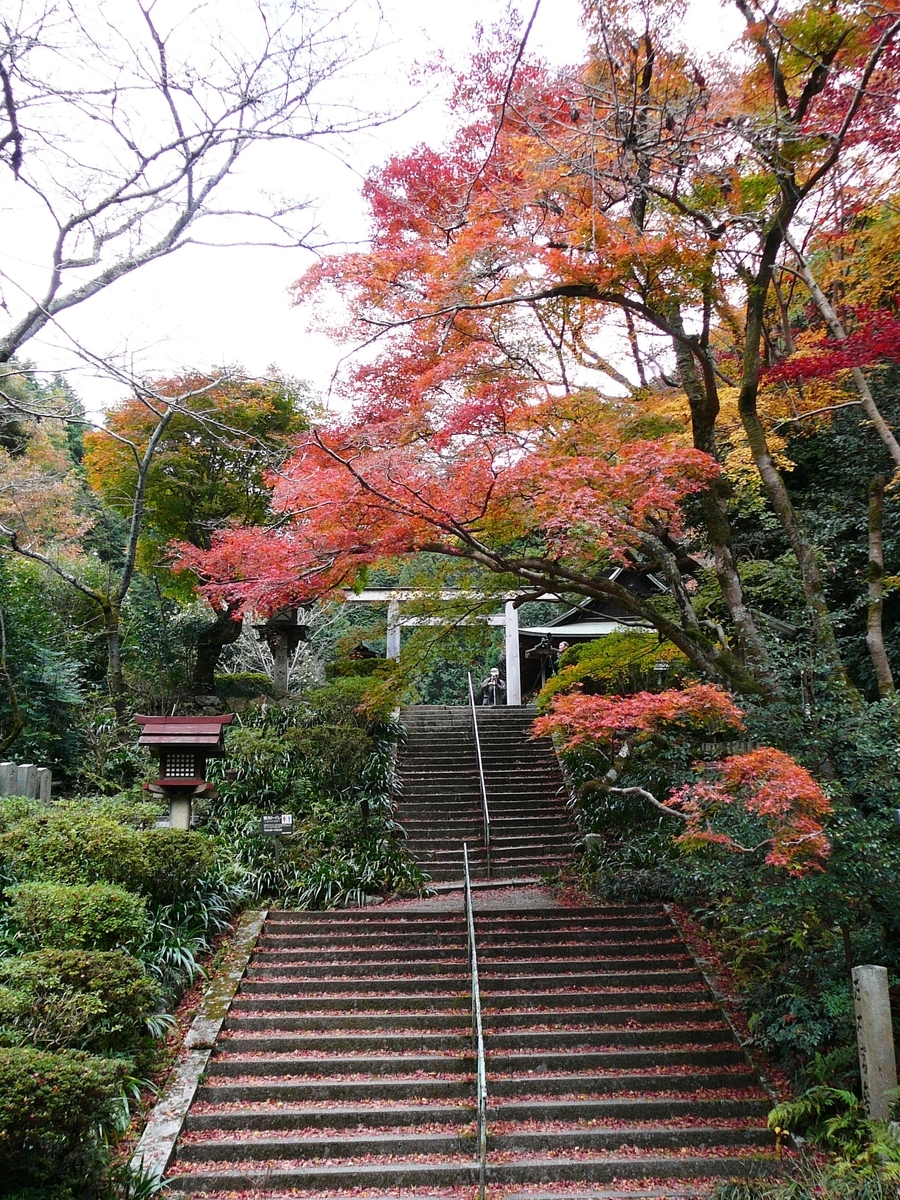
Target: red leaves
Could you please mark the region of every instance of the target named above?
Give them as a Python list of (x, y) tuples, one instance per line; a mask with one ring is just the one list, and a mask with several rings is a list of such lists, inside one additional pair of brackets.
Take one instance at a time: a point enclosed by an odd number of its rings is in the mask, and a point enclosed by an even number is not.
[(770, 835), (761, 845), (768, 846), (765, 863), (786, 869), (791, 875), (802, 875), (811, 870), (821, 870), (831, 848), (820, 822), (831, 810), (830, 802), (809, 772), (785, 753), (771, 747), (763, 747), (749, 753), (730, 757), (716, 766), (718, 780), (713, 783), (702, 782), (679, 789), (671, 794), (668, 803), (684, 812), (689, 818), (688, 828), (681, 840), (719, 844), (730, 850), (746, 850), (727, 835), (715, 832), (709, 824), (719, 808), (739, 800), (748, 813), (760, 818)]
[(867, 367), (880, 362), (900, 362), (900, 318), (883, 311), (860, 310), (856, 314), (858, 329), (841, 340), (827, 339), (815, 350), (797, 354), (766, 372), (766, 382), (791, 382), (832, 377), (845, 370)]
[(742, 729), (743, 711), (735, 705), (730, 695), (715, 685), (696, 683), (680, 691), (671, 690), (659, 693), (640, 692), (626, 697), (605, 697), (571, 693), (554, 699), (550, 714), (537, 720), (533, 726), (535, 735), (563, 734), (566, 738), (564, 745), (567, 750), (586, 741), (610, 742), (622, 734), (646, 734), (665, 729), (679, 728), (696, 732), (723, 729)]
[(350, 583), (361, 568), (388, 558), (424, 550), (484, 559), (524, 537), (543, 545), (545, 557), (584, 569), (624, 555), (654, 523), (663, 523), (676, 535), (681, 526), (681, 501), (706, 486), (718, 469), (711, 457), (670, 439), (630, 441), (623, 435), (623, 417), (588, 401), (570, 397), (525, 404), (516, 387), (486, 385), (451, 401), (439, 385), (424, 404), (420, 378), (416, 397), (364, 409), (355, 420), (307, 435), (274, 483), (273, 507), (289, 516), (278, 533), (236, 528), (220, 534), (206, 555), (182, 546), (179, 565), (199, 572), (213, 601), (236, 601), (260, 611), (327, 594)]
[[(831, 849), (821, 821), (830, 811), (830, 802), (810, 773), (787, 754), (771, 747), (762, 747), (748, 753), (731, 756), (712, 764), (694, 764), (703, 777), (671, 792), (664, 806), (686, 825), (678, 840), (685, 845), (715, 845), (734, 852), (766, 851), (765, 862), (797, 876), (821, 868)], [(566, 750), (591, 742), (607, 745), (631, 737), (636, 743), (653, 734), (666, 735), (743, 729), (743, 714), (728, 694), (712, 684), (693, 684), (683, 691), (643, 692), (624, 697), (586, 696), (577, 692), (557, 696), (550, 713), (534, 722), (535, 735), (562, 734)], [(737, 804), (761, 825), (764, 832), (757, 845), (745, 847), (715, 821)]]

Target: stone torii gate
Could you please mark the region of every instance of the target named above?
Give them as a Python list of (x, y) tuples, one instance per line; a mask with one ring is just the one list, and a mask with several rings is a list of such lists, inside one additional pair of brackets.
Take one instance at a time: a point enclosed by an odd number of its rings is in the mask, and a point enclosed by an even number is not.
[[(405, 602), (427, 599), (450, 601), (455, 600), (489, 601), (494, 598), (472, 590), (447, 588), (434, 590), (397, 587), (369, 587), (357, 592), (348, 589), (343, 596), (348, 603), (387, 603), (387, 658), (399, 659), (402, 628), (430, 624), (444, 624), (439, 617), (401, 617), (400, 605)], [(504, 628), (506, 672), (506, 705), (517, 706), (522, 704), (519, 629), (519, 616), (515, 601), (523, 595), (535, 600), (533, 590), (507, 592), (496, 598), (504, 603), (503, 612), (480, 617), (463, 618), (453, 624), (480, 622)], [(547, 594), (536, 598), (543, 601), (563, 602), (561, 597), (554, 594)]]

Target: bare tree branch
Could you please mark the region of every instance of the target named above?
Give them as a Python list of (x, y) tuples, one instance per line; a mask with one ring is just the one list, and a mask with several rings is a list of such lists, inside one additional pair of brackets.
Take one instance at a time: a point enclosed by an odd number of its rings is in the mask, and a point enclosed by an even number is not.
[(275, 0), (250, 0), (224, 21), (213, 5), (178, 11), (164, 28), (157, 6), (145, 0), (70, 0), (67, 5), (40, 10), (41, 0), (22, 0), (16, 23), (0, 21), (0, 111), (8, 127), (0, 138), (0, 158), (8, 163), (23, 199), (30, 195), (46, 213), (44, 252), (35, 247), (28, 257), (45, 262), (43, 284), (35, 287), (33, 269), (12, 281), (21, 295), (0, 338), (0, 361), (7, 361), (46, 324), (143, 266), (198, 241), (217, 245), (216, 237), (191, 236), (192, 229), (239, 218), (270, 224), (278, 233), (240, 240), (226, 234), (220, 244), (307, 244), (313, 224), (303, 216), (309, 208), (307, 199), (272, 200), (260, 186), (248, 204), (245, 171), (234, 203), (232, 177), (253, 149), (280, 142), (326, 142), (384, 120), (327, 97), (327, 88), (371, 51), (360, 39), (354, 15), (369, 0), (349, 0), (343, 11), (312, 0), (296, 6)]

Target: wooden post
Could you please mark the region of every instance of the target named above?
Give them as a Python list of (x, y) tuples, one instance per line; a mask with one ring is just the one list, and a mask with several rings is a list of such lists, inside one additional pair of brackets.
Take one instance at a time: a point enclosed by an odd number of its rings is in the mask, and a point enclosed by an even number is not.
[(888, 1120), (893, 1090), (897, 1088), (897, 1074), (890, 1006), (887, 969), (883, 966), (863, 965), (852, 969), (852, 982), (863, 1096), (870, 1120)]

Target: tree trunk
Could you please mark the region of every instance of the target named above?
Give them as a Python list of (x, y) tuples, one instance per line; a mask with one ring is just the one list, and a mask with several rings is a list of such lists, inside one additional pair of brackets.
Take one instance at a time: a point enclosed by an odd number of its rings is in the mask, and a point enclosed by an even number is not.
[(880, 696), (894, 695), (895, 686), (883, 639), (883, 588), (884, 566), (882, 531), (885, 481), (879, 474), (872, 481), (869, 492), (868, 529), (869, 562), (868, 583), (868, 607), (866, 641), (873, 664)]
[[(774, 697), (779, 694), (779, 685), (765, 643), (745, 602), (731, 539), (731, 530), (726, 508), (727, 483), (719, 478), (702, 494), (702, 510), (713, 556), (715, 573), (724, 600), (736, 629), (741, 649), (764, 694)], [(689, 402), (694, 446), (713, 457), (717, 457), (715, 424), (718, 413), (718, 400), (715, 394), (711, 397), (703, 380), (699, 377), (694, 356), (687, 343), (675, 337), (673, 341), (680, 378)], [(679, 332), (684, 332), (680, 313), (672, 319)]]
[(107, 671), (108, 688), (118, 724), (123, 727), (126, 722), (126, 690), (121, 651), (121, 606), (115, 601), (107, 599), (102, 605), (108, 658)]
[(215, 676), (221, 654), (225, 646), (236, 642), (242, 631), (242, 620), (233, 616), (237, 605), (230, 605), (224, 609), (215, 610), (215, 620), (199, 633), (197, 641), (196, 657), (192, 679), (192, 690), (197, 693), (213, 693), (215, 689)]
[(6, 649), (6, 628), (2, 609), (0, 609), (0, 682), (6, 691), (10, 710), (9, 728), (6, 733), (0, 736), (0, 754), (4, 754), (11, 745), (18, 739), (24, 728), (16, 691), (13, 680), (8, 668)]
[(782, 230), (791, 216), (790, 211), (775, 223), (764, 243), (761, 267), (748, 291), (742, 377), (738, 400), (739, 413), (757, 469), (784, 534), (799, 566), (807, 604), (811, 612), (815, 641), (833, 679), (837, 680), (854, 696), (855, 690), (840, 656), (814, 548), (802, 531), (785, 484), (770, 452), (765, 430), (758, 414), (758, 400), (760, 365), (759, 358), (766, 298), (775, 256), (782, 240)]

